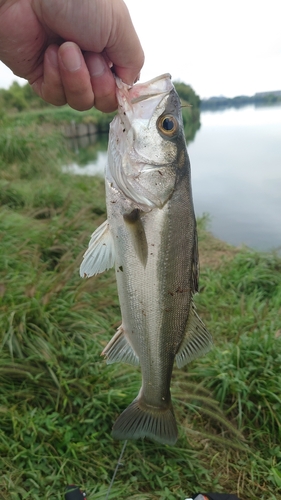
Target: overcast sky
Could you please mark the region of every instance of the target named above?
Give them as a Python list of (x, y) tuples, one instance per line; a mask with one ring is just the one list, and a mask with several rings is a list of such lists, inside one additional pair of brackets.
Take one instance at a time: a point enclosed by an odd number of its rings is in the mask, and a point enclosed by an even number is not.
[[(157, 0), (125, 0), (146, 55), (146, 59), (140, 80), (145, 81), (166, 72), (171, 73), (173, 80), (180, 80), (191, 85), (201, 98), (217, 95), (233, 96), (242, 94), (252, 95), (256, 92), (281, 89), (281, 36), (280, 21), (281, 5), (280, 0)], [(16, 77), (1, 62), (0, 69), (0, 88), (7, 88)]]

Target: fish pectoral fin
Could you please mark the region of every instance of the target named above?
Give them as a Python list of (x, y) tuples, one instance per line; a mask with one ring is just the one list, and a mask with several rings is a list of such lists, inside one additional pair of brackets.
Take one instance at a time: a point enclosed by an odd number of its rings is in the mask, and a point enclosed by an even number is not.
[(199, 317), (196, 312), (195, 306), (192, 301), (189, 316), (187, 324), (186, 329), (185, 335), (178, 351), (176, 355), (176, 363), (179, 368), (192, 361), (198, 357), (207, 353), (211, 349), (212, 345), (212, 337)]
[(141, 221), (140, 213), (141, 213), (139, 209), (135, 209), (131, 212), (123, 215), (123, 218), (127, 228), (131, 236), (136, 254), (145, 268), (147, 262), (148, 250), (148, 246), (145, 232), (142, 220)]
[(102, 225), (98, 227), (91, 237), (88, 248), (85, 253), (80, 268), (80, 277), (90, 277), (113, 267), (115, 262), (115, 253), (113, 240), (107, 219)]
[(106, 358), (107, 364), (111, 364), (117, 362), (122, 362), (130, 364), (136, 366), (139, 364), (139, 358), (135, 352), (133, 348), (128, 341), (125, 335), (122, 324), (105, 348), (102, 353)]

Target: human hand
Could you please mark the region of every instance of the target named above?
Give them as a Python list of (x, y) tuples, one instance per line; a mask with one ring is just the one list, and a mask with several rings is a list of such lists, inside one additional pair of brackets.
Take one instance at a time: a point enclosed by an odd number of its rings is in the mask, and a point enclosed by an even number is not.
[(131, 84), (138, 78), (144, 59), (143, 52), (126, 6), (122, 0), (0, 0), (0, 58), (15, 74), (28, 80), (37, 94), (46, 101), (55, 105), (69, 104), (73, 108), (81, 111), (95, 107), (104, 112), (110, 112), (117, 108), (115, 93), (115, 79), (109, 66), (113, 66), (113, 72), (126, 83)]

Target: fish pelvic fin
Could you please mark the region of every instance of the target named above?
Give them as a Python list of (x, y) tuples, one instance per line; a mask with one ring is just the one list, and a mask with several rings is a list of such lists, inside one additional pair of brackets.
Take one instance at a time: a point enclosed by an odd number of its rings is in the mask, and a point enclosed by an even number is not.
[(113, 426), (112, 433), (113, 438), (120, 440), (145, 438), (145, 437), (162, 444), (173, 445), (176, 443), (178, 435), (177, 424), (173, 412), (172, 404), (165, 409), (149, 406), (143, 402), (141, 396), (138, 396), (123, 412), (116, 421)]
[(133, 348), (127, 339), (122, 324), (105, 348), (102, 353), (106, 358), (107, 364), (111, 364), (117, 362), (122, 362), (130, 364), (136, 366), (139, 364), (139, 358), (135, 352)]
[(190, 311), (187, 323), (185, 335), (178, 351), (175, 358), (178, 367), (180, 368), (184, 366), (184, 365), (205, 354), (211, 349), (213, 343), (211, 334), (209, 332), (206, 328), (204, 324), (197, 314), (195, 306), (193, 302), (191, 304)]
[(91, 237), (88, 248), (85, 253), (80, 268), (80, 277), (90, 277), (113, 267), (115, 262), (115, 253), (113, 239), (109, 227), (108, 221), (107, 220), (98, 227)]

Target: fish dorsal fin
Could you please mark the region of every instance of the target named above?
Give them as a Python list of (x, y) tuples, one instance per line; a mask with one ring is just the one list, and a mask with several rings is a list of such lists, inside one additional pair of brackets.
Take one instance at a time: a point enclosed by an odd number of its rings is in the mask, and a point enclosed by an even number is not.
[(115, 262), (115, 253), (113, 240), (107, 219), (102, 225), (98, 227), (91, 237), (88, 248), (85, 253), (80, 268), (80, 277), (90, 277), (113, 267)]
[(184, 338), (176, 355), (176, 363), (179, 368), (192, 361), (198, 357), (207, 353), (210, 349), (212, 345), (212, 337), (199, 317), (196, 312), (195, 306), (192, 301)]
[(137, 355), (125, 336), (124, 330), (122, 324), (105, 348), (102, 353), (106, 358), (107, 364), (111, 364), (115, 362), (122, 362), (130, 364), (136, 366), (139, 364), (139, 359)]
[(199, 264), (198, 243), (198, 239), (197, 230), (195, 227), (194, 242), (193, 254), (192, 273), (192, 293), (194, 294), (198, 292), (199, 288)]

